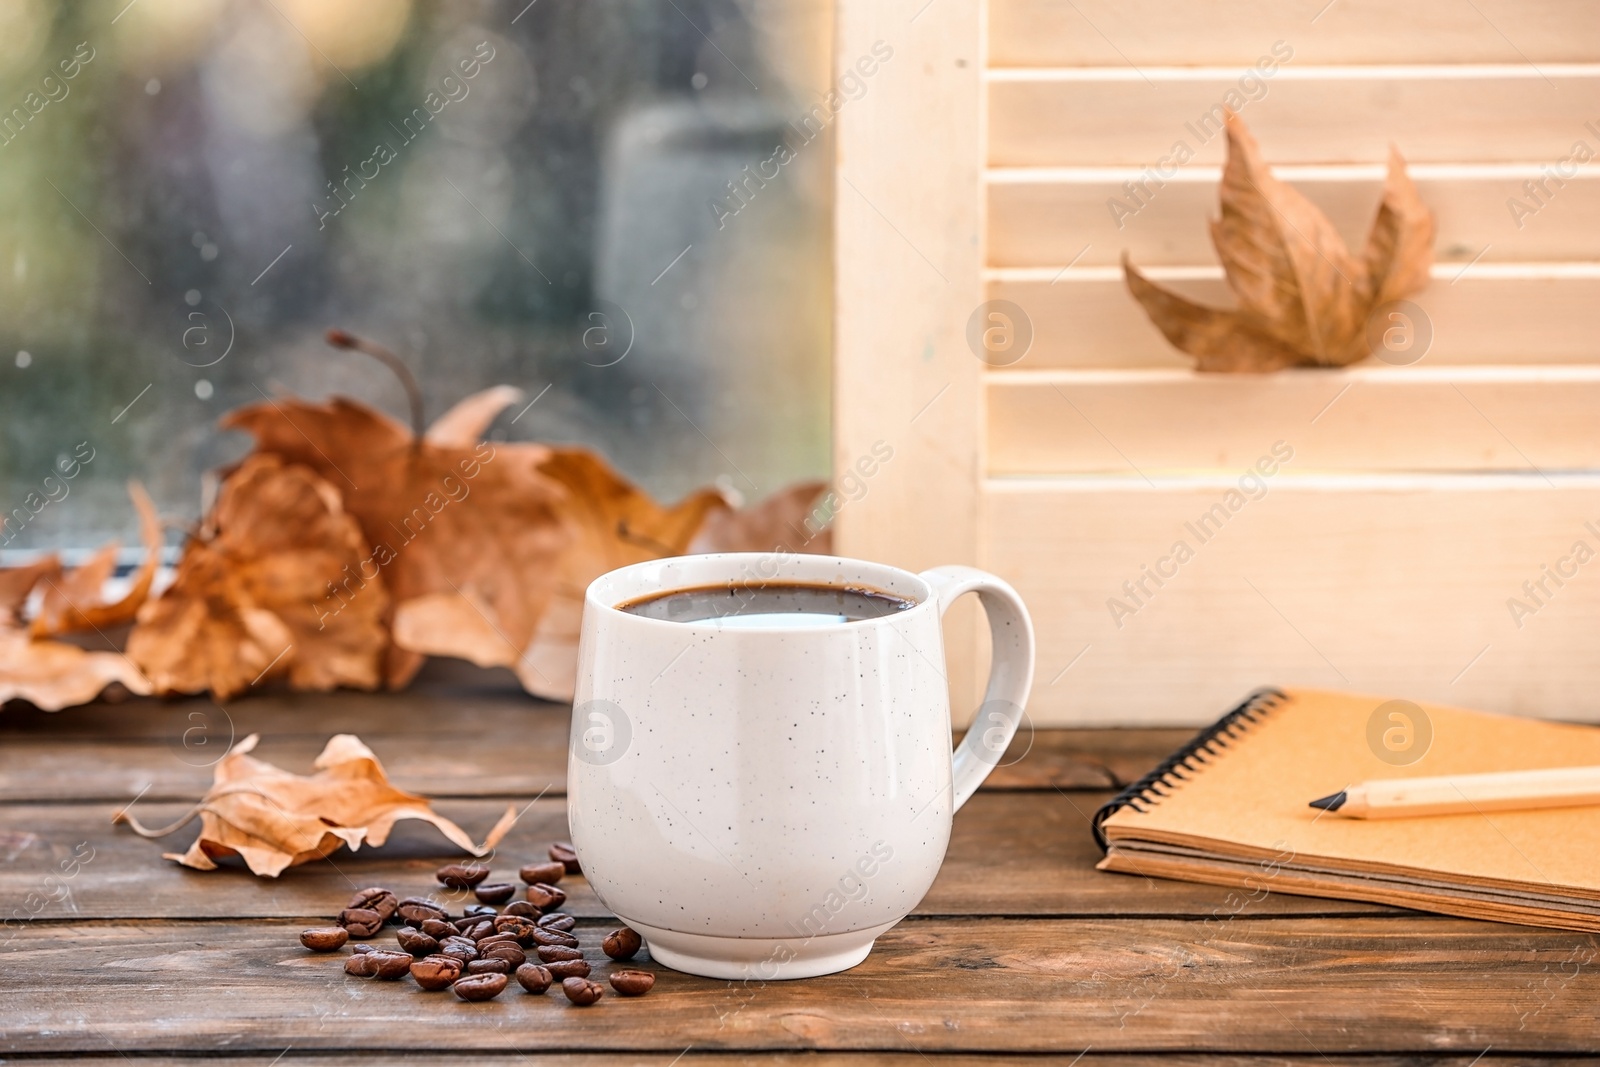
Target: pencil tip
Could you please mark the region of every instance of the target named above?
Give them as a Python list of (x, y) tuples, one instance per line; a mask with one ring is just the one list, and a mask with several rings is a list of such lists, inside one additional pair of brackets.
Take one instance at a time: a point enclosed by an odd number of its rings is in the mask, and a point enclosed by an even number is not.
[(1343, 806), (1347, 798), (1346, 792), (1342, 790), (1340, 792), (1309, 802), (1309, 806), (1326, 811), (1336, 811)]

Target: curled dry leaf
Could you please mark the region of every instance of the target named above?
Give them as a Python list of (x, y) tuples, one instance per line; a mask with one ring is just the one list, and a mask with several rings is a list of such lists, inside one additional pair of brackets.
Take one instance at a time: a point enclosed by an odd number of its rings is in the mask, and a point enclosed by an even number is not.
[[(361, 530), (366, 548), (343, 589), (351, 603), (362, 600), (362, 583), (380, 579), (388, 589), (397, 614), (415, 615), (414, 600), (431, 607), (447, 597), (457, 612), (451, 619), (471, 626), (476, 615), (475, 639), (491, 631), (500, 648), (526, 649), (552, 596), (556, 560), (572, 536), (558, 511), (563, 489), (537, 469), (550, 451), (538, 445), (459, 444), (464, 429), (488, 424), (492, 403), (464, 402), (471, 414), (446, 416), (439, 440), (419, 439), (393, 419), (350, 399), (334, 398), (325, 403), (286, 399), (238, 409), (223, 418), (222, 427), (247, 431), (255, 437), (259, 451), (312, 468), (335, 487)], [(423, 662), (423, 652), (407, 645), (427, 643), (403, 639), (392, 646), (383, 670), (386, 682), (395, 689), (407, 683)], [(335, 614), (343, 610), (340, 596), (319, 594), (318, 602)], [(383, 621), (413, 639), (412, 626), (398, 627), (388, 613)], [(500, 392), (495, 400), (503, 405), (511, 394)]]
[(106, 545), (82, 565), (58, 579), (45, 578), (40, 613), (31, 622), (31, 633), (38, 638), (91, 629), (101, 630), (131, 622), (147, 599), (160, 562), (163, 534), (161, 523), (153, 503), (141, 484), (134, 482), (128, 487), (140, 519), (140, 532), (146, 555), (125, 595), (111, 604), (104, 601), (104, 590), (115, 569), (118, 545), (113, 543)]
[(150, 830), (124, 810), (114, 816), (113, 823), (126, 823), (143, 837), (170, 835), (197, 817), (201, 820), (200, 835), (185, 853), (164, 855), (196, 870), (215, 870), (217, 859), (238, 854), (254, 874), (275, 878), (286, 868), (328, 856), (343, 846), (356, 850), (364, 844), (383, 846), (394, 824), (403, 819), (419, 819), (435, 825), (452, 843), (475, 856), (487, 855), (516, 821), (516, 807), (511, 805), (481, 845), (476, 845), (458, 825), (433, 811), (427, 799), (392, 786), (376, 756), (355, 735), (341, 734), (331, 738), (315, 762), (312, 776), (298, 776), (251, 756), (260, 735), (250, 735), (238, 743), (215, 767), (213, 785), (195, 808), (173, 825)]
[(115, 605), (105, 605), (100, 590), (114, 563), (115, 545), (99, 552), (83, 567), (65, 573), (54, 553), (23, 566), (0, 570), (0, 705), (15, 698), (25, 699), (47, 712), (90, 701), (115, 681), (138, 695), (150, 692), (150, 685), (132, 661), (120, 652), (88, 651), (73, 644), (31, 636), (22, 615), (34, 588), (43, 586), (41, 599), (50, 622), (35, 632), (48, 634), (119, 623), (145, 599), (150, 579), (141, 577), (159, 564), (160, 528), (145, 492), (135, 483), (129, 487), (140, 513), (149, 555), (130, 593)]
[(342, 685), (371, 689), (380, 684), (382, 660), (390, 642), (383, 624), (389, 602), (382, 580), (374, 576), (358, 587), (346, 585), (368, 555), (358, 524), (346, 512), (338, 492), (315, 472), (270, 454), (249, 456), (223, 481), (215, 508), (198, 535), (186, 545), (172, 588), (140, 610), (126, 650), (160, 692), (194, 693), (209, 689), (224, 700), (271, 676), (285, 674), (296, 689), (325, 690)]
[(1361, 259), (1353, 257), (1326, 216), (1292, 187), (1276, 179), (1261, 158), (1255, 141), (1236, 114), (1227, 120), (1228, 156), (1221, 187), (1221, 218), (1211, 224), (1211, 234), (1228, 281), (1239, 302), (1238, 309), (1217, 309), (1200, 305), (1149, 281), (1123, 256), (1126, 284), (1154, 323), (1174, 346), (1196, 358), (1199, 371), (1264, 372), (1294, 365), (1345, 366), (1369, 355), (1366, 329), (1370, 316), (1383, 304), (1413, 294), (1428, 283), (1435, 220), (1418, 195), (1398, 151), (1392, 150), (1382, 200)]

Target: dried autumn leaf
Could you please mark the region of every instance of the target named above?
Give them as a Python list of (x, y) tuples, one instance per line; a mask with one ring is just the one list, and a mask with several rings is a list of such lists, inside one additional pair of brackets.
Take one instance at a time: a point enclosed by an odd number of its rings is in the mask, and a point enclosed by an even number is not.
[(829, 488), (825, 481), (808, 481), (794, 484), (770, 495), (761, 502), (739, 510), (722, 509), (711, 512), (690, 543), (688, 551), (697, 553), (768, 551), (784, 553), (832, 554), (831, 527), (826, 524), (831, 516), (823, 512), (823, 503), (819, 500)]
[(700, 489), (670, 507), (661, 505), (613, 469), (598, 454), (583, 448), (549, 448), (538, 470), (565, 490), (558, 511), (571, 536), (555, 563), (552, 595), (531, 639), (509, 664), (527, 691), (554, 700), (571, 700), (576, 682), (577, 647), (585, 590), (596, 577), (621, 566), (688, 552), (690, 541), (709, 515), (728, 506), (720, 491)]
[(396, 821), (415, 818), (436, 826), (452, 843), (475, 856), (487, 855), (516, 821), (516, 807), (511, 805), (481, 845), (476, 845), (457, 824), (433, 811), (427, 799), (392, 786), (376, 756), (354, 735), (342, 734), (332, 737), (313, 765), (317, 773), (300, 777), (249, 755), (260, 739), (254, 733), (238, 743), (215, 767), (213, 785), (196, 807), (171, 826), (147, 829), (125, 810), (114, 816), (113, 823), (126, 823), (143, 837), (161, 837), (200, 817), (200, 835), (185, 853), (165, 853), (164, 857), (199, 870), (217, 869), (216, 859), (238, 854), (254, 874), (274, 878), (286, 868), (326, 857), (345, 845), (354, 851), (364, 845), (383, 846)]
[(40, 612), (31, 622), (31, 633), (37, 638), (90, 629), (102, 630), (132, 621), (147, 598), (159, 566), (163, 538), (162, 527), (154, 505), (142, 485), (134, 481), (128, 488), (140, 518), (141, 538), (147, 554), (125, 595), (112, 604), (103, 599), (105, 586), (114, 573), (118, 548), (116, 542), (106, 545), (87, 561), (59, 579), (46, 578)]
[(1397, 151), (1392, 150), (1383, 198), (1361, 260), (1353, 257), (1325, 215), (1293, 188), (1275, 178), (1260, 157), (1258, 147), (1241, 120), (1230, 113), (1227, 124), (1229, 152), (1221, 187), (1221, 217), (1211, 223), (1211, 233), (1228, 282), (1241, 304), (1235, 310), (1208, 308), (1150, 282), (1123, 257), (1127, 287), (1172, 345), (1196, 357), (1198, 370), (1244, 372), (1273, 370), (1292, 365), (1345, 366), (1367, 356), (1366, 324), (1379, 305), (1414, 293), (1427, 284), (1434, 233), (1433, 216), (1422, 203)]
[[(335, 397), (324, 403), (289, 398), (238, 409), (222, 418), (223, 428), (246, 430), (256, 438), (258, 450), (311, 468), (338, 488), (347, 510), (359, 522), (367, 547), (359, 574), (381, 574), (398, 614), (413, 600), (431, 606), (441, 597), (455, 597), (482, 608), (476, 641), (492, 631), (498, 648), (526, 649), (552, 596), (555, 562), (572, 537), (558, 510), (564, 490), (537, 469), (550, 452), (539, 445), (443, 444), (416, 436), (394, 420), (355, 401)], [(397, 641), (387, 659), (383, 676), (392, 688), (402, 687), (423, 663), (423, 654)], [(481, 418), (487, 406), (469, 397), (474, 419), (452, 420), (438, 436), (451, 443), (460, 439), (461, 428)], [(412, 630), (385, 618), (398, 633)]]
[[(30, 593), (43, 582), (47, 599), (51, 589), (87, 587), (63, 573), (58, 556), (51, 554), (20, 567), (0, 569), (0, 706), (13, 699), (25, 699), (47, 712), (89, 702), (115, 681), (138, 695), (150, 692), (150, 686), (135, 664), (121, 653), (87, 650), (64, 642), (31, 638), (21, 619)], [(134, 497), (143, 512), (148, 501), (139, 490)], [(93, 593), (98, 601), (98, 586)]]
[(381, 578), (360, 571), (366, 551), (359, 527), (344, 508), (338, 492), (312, 470), (260, 453), (248, 458), (223, 481), (215, 507), (198, 536), (187, 543), (173, 584), (160, 598), (143, 606), (126, 648), (160, 693), (211, 691), (224, 700), (267, 678), (284, 673), (296, 689), (328, 690), (342, 685), (370, 689), (380, 685), (382, 659), (390, 643), (383, 623), (390, 602)]

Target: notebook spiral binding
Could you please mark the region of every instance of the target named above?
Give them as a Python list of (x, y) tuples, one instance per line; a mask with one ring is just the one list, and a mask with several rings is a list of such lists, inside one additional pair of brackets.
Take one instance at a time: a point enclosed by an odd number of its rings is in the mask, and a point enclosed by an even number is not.
[(1098, 809), (1092, 820), (1092, 828), (1097, 843), (1103, 852), (1109, 847), (1101, 826), (1104, 820), (1123, 807), (1131, 806), (1138, 811), (1145, 811), (1169, 794), (1172, 788), (1184, 780), (1187, 772), (1195, 770), (1205, 763), (1208, 756), (1217, 755), (1288, 696), (1278, 689), (1265, 688), (1252, 693), (1245, 701), (1199, 733), (1159, 765)]

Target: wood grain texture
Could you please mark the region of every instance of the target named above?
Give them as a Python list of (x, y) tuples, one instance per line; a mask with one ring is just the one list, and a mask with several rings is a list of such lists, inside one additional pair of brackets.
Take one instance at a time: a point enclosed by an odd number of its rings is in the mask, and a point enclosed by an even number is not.
[(1213, 470), (1241, 472), (1260, 462), (1273, 440), (1293, 441), (1295, 471), (1523, 471), (1600, 469), (1600, 439), (1589, 431), (1600, 422), (1600, 367), (1400, 368), (1373, 362), (1345, 370), (1291, 370), (1269, 375), (1200, 374), (1192, 371), (1018, 372), (990, 375), (988, 382), (988, 471), (991, 476), (1142, 472), (1147, 475)]
[[(1592, 636), (1600, 622), (1600, 587), (1584, 569), (1549, 596), (1532, 616), (1512, 615), (1507, 602), (1567, 557), (1579, 540), (1600, 551), (1600, 539), (1585, 524), (1600, 524), (1600, 477), (1589, 475), (1297, 475), (1292, 464), (1270, 481), (1266, 496), (1252, 501), (1239, 492), (1238, 474), (1148, 481), (1137, 475), (990, 481), (984, 520), (996, 531), (987, 564), (1014, 584), (1032, 607), (1041, 665), (1029, 712), (1035, 723), (1206, 723), (1248, 691), (1265, 684), (1339, 688), (1539, 717), (1600, 720), (1600, 695), (1593, 683)], [(1144, 575), (1147, 566), (1170, 572), (1159, 587)], [(1178, 565), (1173, 546), (1186, 541), (1193, 557)], [(1131, 596), (1122, 583), (1142, 581), (1145, 591)]]
[[(661, 970), (654, 992), (636, 1001), (607, 998), (593, 1011), (514, 991), (489, 1004), (465, 1005), (451, 996), (345, 977), (337, 957), (315, 957), (299, 948), (292, 923), (193, 922), (36, 925), (20, 933), (9, 956), (5, 1043), (11, 1052), (222, 1050), (440, 1049), (525, 1049), (531, 1039), (548, 1048), (681, 1051), (695, 1049), (1077, 1052), (1090, 1045), (1098, 1051), (1443, 1052), (1575, 1053), (1600, 1044), (1600, 979), (1591, 965), (1597, 941), (1589, 936), (1454, 920), (1368, 918), (1265, 920), (1242, 915), (1208, 924), (1169, 920), (910, 920), (884, 935), (867, 962), (847, 973), (798, 983), (722, 983)], [(604, 927), (584, 925), (579, 939), (592, 949)]]
[[(327, 862), (294, 867), (276, 879), (256, 879), (234, 863), (216, 872), (196, 872), (160, 858), (163, 852), (181, 851), (193, 838), (193, 828), (161, 841), (146, 840), (110, 823), (111, 805), (0, 805), (0, 853), (9, 857), (0, 872), (0, 919), (26, 917), (37, 907), (39, 920), (53, 921), (203, 918), (293, 918), (306, 922), (333, 917), (357, 888), (380, 884), (402, 895), (433, 895), (457, 910), (472, 897), (440, 888), (432, 876), (440, 865), (463, 858), (425, 825), (401, 823), (384, 848), (337, 853)], [(1189, 883), (1110, 876), (1093, 870), (1100, 856), (1089, 829), (1089, 817), (1112, 793), (980, 793), (957, 816), (947, 860), (918, 915), (1208, 915), (1226, 904), (1228, 890)], [(489, 861), (496, 878), (521, 886), (515, 873), (522, 864), (543, 859), (549, 842), (567, 838), (565, 802), (546, 798), (532, 804)], [(1365, 905), (1284, 896), (1257, 906), (1263, 914), (1371, 914), (1384, 910)], [(438, 809), (477, 835), (503, 810), (505, 800), (439, 803)], [(568, 876), (560, 885), (570, 896), (563, 910), (589, 918), (610, 915), (580, 876)], [(185, 805), (141, 803), (136, 813), (156, 826), (183, 815)], [(70, 882), (59, 883), (59, 864), (85, 844), (94, 856)]]
[(1581, 0), (1475, 0), (1471, 6), (1448, 0), (1419, 0), (1399, 6), (1379, 0), (1342, 0), (1324, 9), (1323, 2), (1300, 4), (1255, 0), (1199, 5), (1176, 0), (1077, 0), (1067, 5), (1053, 0), (989, 0), (989, 64), (996, 66), (1087, 66), (1211, 64), (1249, 66), (1278, 38), (1292, 44), (1297, 63), (1316, 64), (1564, 62), (1593, 60), (1592, 9)]
[[(748, 1049), (700, 1052), (693, 1050), (655, 1053), (611, 1051), (597, 1053), (496, 1051), (493, 1063), (507, 1067), (721, 1067), (732, 1064), (753, 1064), (762, 1067), (852, 1067), (869, 1064), (891, 1067), (929, 1067), (929, 1058), (922, 1052), (768, 1052)], [(1527, 1067), (1528, 1058), (1490, 1054), (1477, 1056), (1464, 1053), (1342, 1056), (1317, 1054), (1162, 1054), (1158, 1062), (1165, 1067), (1219, 1067), (1244, 1063), (1256, 1067)], [(1140, 1067), (1152, 1062), (1150, 1054), (1100, 1054), (1091, 1050), (1086, 1053), (996, 1054), (941, 1053), (933, 1063), (940, 1067)], [(292, 1051), (282, 1062), (293, 1067), (347, 1067), (392, 1059), (391, 1054), (348, 1050), (332, 1053), (297, 1054)], [(69, 1063), (83, 1067), (127, 1067), (129, 1060), (119, 1055), (77, 1055), (66, 1057), (47, 1055), (28, 1058), (28, 1064), (56, 1067)], [(239, 1062), (234, 1057), (174, 1056), (142, 1054), (136, 1062), (144, 1067), (192, 1067), (197, 1063)], [(1591, 1057), (1539, 1057), (1539, 1067), (1573, 1067), (1594, 1062)]]
[[(1393, 142), (1409, 162), (1553, 162), (1566, 157), (1600, 104), (1600, 72), (1588, 65), (1561, 66), (1514, 63), (1490, 68), (1354, 66), (1335, 69), (1284, 65), (1255, 91), (1260, 97), (1241, 111), (1271, 164), (1383, 162)], [(1154, 165), (1183, 141), (1197, 163), (1221, 163), (1226, 139), (1219, 135), (1220, 110), (1238, 88), (1242, 72), (1229, 68), (1138, 70), (1119, 64), (1085, 71), (1068, 68), (993, 71), (988, 83), (989, 119), (988, 163), (993, 166)], [(1201, 123), (1208, 112), (1216, 116), (1209, 127)]]
[[(513, 688), (459, 694), (452, 688), (423, 684), (374, 704), (367, 694), (267, 694), (235, 702), (225, 710), (202, 698), (168, 701), (134, 699), (120, 704), (95, 703), (58, 715), (15, 702), (0, 714), (0, 801), (82, 801), (118, 805), (139, 794), (146, 802), (198, 800), (212, 782), (211, 766), (230, 742), (255, 731), (264, 735), (263, 752), (276, 764), (305, 774), (332, 732), (355, 732), (371, 745), (398, 786), (436, 798), (564, 796), (569, 708), (528, 700)], [(1184, 737), (1145, 731), (1035, 731), (1027, 725), (981, 788), (986, 789), (1105, 789), (1128, 783), (1164, 757)], [(503, 744), (440, 744), (440, 728), (456, 738), (502, 738)]]
[[(988, 266), (1059, 266), (1082, 251), (1079, 266), (1116, 265), (1125, 251), (1138, 266), (1206, 264), (1216, 260), (1205, 221), (1217, 214), (1219, 167), (1194, 164), (1153, 180), (1137, 168), (1022, 169), (991, 172), (986, 187)], [(1597, 251), (1593, 235), (1600, 227), (1600, 166), (1570, 168), (1571, 178), (1548, 182), (1546, 192), (1531, 200), (1523, 183), (1547, 178), (1540, 163), (1458, 165), (1412, 164), (1408, 171), (1438, 224), (1435, 253), (1439, 262), (1464, 264), (1481, 254), (1480, 262), (1594, 261)], [(1384, 168), (1376, 164), (1327, 167), (1276, 166), (1273, 171), (1322, 209), (1351, 249), (1363, 247), (1381, 195)]]
[[(1527, 270), (1514, 274), (1481, 264), (1468, 268), (1436, 264), (1433, 282), (1413, 299), (1430, 321), (1434, 339), (1422, 363), (1428, 366), (1466, 364), (1570, 364), (1600, 362), (1600, 273)], [(988, 297), (1013, 301), (1027, 314), (1034, 333), (1033, 345), (1017, 369), (1078, 368), (1192, 367), (1193, 361), (1169, 345), (1127, 291), (1119, 268), (1076, 268), (1068, 270), (1045, 268), (1037, 273), (991, 272)], [(1219, 307), (1236, 306), (1218, 268), (1194, 278), (1195, 271), (1149, 270), (1150, 278), (1191, 298)]]

